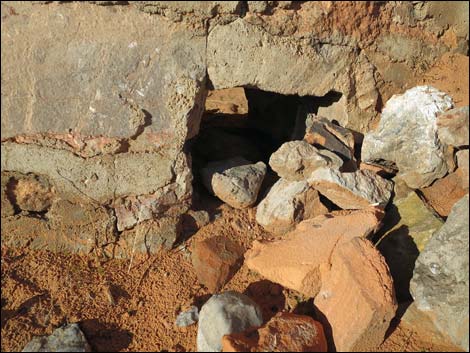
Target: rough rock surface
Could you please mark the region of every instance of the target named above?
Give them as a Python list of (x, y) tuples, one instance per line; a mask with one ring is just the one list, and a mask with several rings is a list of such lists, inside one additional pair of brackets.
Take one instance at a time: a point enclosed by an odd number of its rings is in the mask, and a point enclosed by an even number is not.
[(12, 184), (12, 177), (13, 177), (12, 173), (2, 172), (1, 175), (1, 190), (0, 188), (1, 196), (1, 218), (12, 216), (15, 214), (15, 206), (13, 201)]
[(434, 234), (417, 260), (410, 288), (418, 309), (427, 314), (439, 330), (450, 338), (453, 343), (468, 351), (469, 347), (469, 274), (468, 270), (469, 264), (469, 198), (468, 194), (455, 204), (444, 226)]
[(112, 252), (115, 257), (120, 258), (130, 258), (136, 254), (154, 254), (161, 250), (170, 250), (178, 239), (182, 231), (181, 220), (177, 217), (172, 217), (164, 216), (157, 219), (148, 220), (140, 223), (130, 230), (123, 231), (120, 235), (119, 240)]
[(250, 269), (259, 273), (264, 277), (274, 282), (298, 291), (310, 297), (314, 297), (320, 289), (322, 272), (328, 269), (329, 257), (338, 243), (345, 242), (354, 237), (366, 237), (378, 229), (384, 212), (374, 207), (362, 210), (350, 211), (337, 211), (316, 217), (299, 223), (295, 229), (279, 240), (263, 243), (255, 241), (252, 248), (245, 253), (245, 263)]
[(381, 238), (376, 247), (384, 257), (388, 265), (394, 281), (394, 286), (397, 297), (400, 302), (411, 300), (409, 289), (409, 284), (412, 277), (416, 259), (429, 240), (432, 234), (442, 226), (443, 222), (428, 209), (423, 202), (415, 192), (410, 191), (407, 196), (401, 197), (395, 196), (383, 220), (383, 235), (380, 229)]
[(444, 147), (438, 142), (436, 122), (437, 115), (446, 111), (453, 107), (452, 99), (447, 94), (429, 86), (418, 86), (408, 90), (403, 95), (396, 95), (387, 101), (382, 113), (380, 123), (376, 130), (365, 135), (362, 147), (362, 160), (374, 164), (395, 164), (399, 171), (399, 175), (411, 188), (418, 188), (428, 186), (436, 179), (443, 177), (447, 171), (447, 167), (444, 155)]
[(248, 114), (248, 102), (243, 88), (239, 87), (225, 89), (209, 91), (205, 103), (205, 110), (206, 114), (222, 114), (231, 115), (235, 114), (240, 115), (244, 115)]
[(312, 116), (312, 117), (306, 120), (306, 130), (304, 138), (308, 143), (319, 146), (335, 153), (340, 156), (345, 160), (351, 160), (354, 156), (354, 137), (351, 131), (333, 123), (323, 117)]
[(468, 193), (468, 184), (465, 186), (462, 173), (457, 170), (456, 172), (452, 173), (441, 179), (435, 181), (431, 186), (419, 190), (427, 204), (429, 205), (442, 217), (447, 217), (450, 213), (452, 208), (455, 203)]
[(40, 177), (33, 175), (29, 175), (17, 180), (13, 189), (13, 194), (17, 205), (21, 210), (35, 212), (44, 212), (51, 206), (54, 196), (47, 178)]
[(243, 261), (243, 256), (244, 250), (242, 246), (223, 236), (217, 236), (195, 243), (192, 253), (192, 263), (197, 276), (200, 283), (204, 284), (212, 293), (220, 290), (231, 278), (241, 266)]
[(252, 164), (242, 158), (236, 158), (228, 160), (209, 163), (201, 172), (204, 185), (216, 196), (231, 206), (237, 208), (244, 208), (252, 206), (256, 202), (257, 196), (266, 172), (266, 165), (262, 162)]
[(282, 312), (273, 317), (270, 321), (258, 329), (248, 330), (242, 333), (227, 335), (222, 338), (223, 352), (327, 352), (327, 344), (322, 325), (308, 316)]
[(186, 327), (192, 325), (198, 321), (199, 317), (199, 311), (197, 307), (192, 305), (189, 309), (178, 314), (177, 319), (176, 317), (175, 325), (179, 327)]
[(311, 173), (318, 168), (323, 167), (329, 167), (338, 169), (342, 166), (343, 162), (336, 154), (327, 150), (320, 150), (304, 141), (291, 141), (285, 143), (275, 152), (270, 156), (269, 164), (274, 171), (282, 178), (293, 181), (297, 181), (306, 180)]
[(456, 153), (456, 156), (458, 168), (463, 183), (461, 187), (469, 189), (469, 151), (468, 149), (466, 150), (461, 150)]
[(338, 206), (344, 209), (357, 209), (364, 208), (372, 204), (376, 204), (384, 208), (389, 201), (393, 188), (393, 183), (368, 170), (361, 170), (351, 173), (342, 173), (337, 170), (329, 168), (320, 168), (313, 172), (308, 179), (308, 183), (326, 197)]
[(91, 349), (84, 335), (77, 324), (68, 324), (68, 325), (58, 328), (49, 336), (45, 337), (34, 337), (24, 348), (21, 352), (91, 352)]
[(357, 237), (348, 242), (340, 242), (332, 255), (330, 261), (330, 270), (326, 276), (322, 277), (321, 288), (314, 301), (315, 307), (321, 314), (324, 327), (330, 327), (336, 351), (341, 352), (368, 351), (377, 347), (381, 344), (397, 308), (392, 279), (384, 259), (368, 240)]
[(17, 215), (2, 219), (1, 236), (2, 245), (17, 247), (27, 246), (36, 250), (47, 250), (55, 252), (89, 253), (94, 250), (100, 249), (118, 240), (114, 231), (115, 223), (115, 218), (109, 210), (97, 204), (75, 202), (59, 199), (54, 201), (46, 215), (46, 219), (30, 216)]
[(368, 240), (364, 239), (379, 228), (383, 213), (380, 209), (372, 207), (364, 210), (348, 211), (337, 211), (305, 221), (299, 224), (296, 229), (280, 240), (265, 243), (255, 242), (252, 249), (245, 254), (245, 262), (247, 266), (269, 280), (298, 291), (309, 297), (315, 297), (314, 302), (328, 336), (333, 338), (332, 347), (339, 351), (348, 351), (372, 349), (382, 342), (391, 320), (395, 316), (396, 303), (392, 279), (384, 259)]
[(264, 199), (259, 203), (256, 213), (256, 221), (267, 230), (277, 234), (282, 234), (294, 228), (296, 224), (303, 220), (328, 212), (327, 207), (322, 204), (318, 192), (309, 186), (307, 182), (303, 181), (290, 181), (280, 178), (272, 187)]
[(469, 145), (469, 106), (456, 108), (439, 115), (437, 119), (437, 131), (440, 141), (448, 145), (459, 147)]
[(246, 296), (236, 292), (231, 291), (213, 295), (202, 307), (199, 316), (199, 321), (197, 337), (197, 352), (220, 352), (222, 349), (222, 339), (224, 335), (242, 332), (251, 327), (257, 327), (263, 324), (262, 314), (261, 310), (256, 303)]

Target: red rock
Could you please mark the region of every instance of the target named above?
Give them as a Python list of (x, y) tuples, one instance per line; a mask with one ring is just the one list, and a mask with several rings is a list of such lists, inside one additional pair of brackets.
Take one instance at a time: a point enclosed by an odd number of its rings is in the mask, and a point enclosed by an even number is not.
[(240, 267), (242, 262), (242, 258), (244, 250), (240, 245), (222, 236), (217, 236), (195, 243), (192, 254), (192, 263), (199, 281), (203, 284), (212, 292), (217, 292), (226, 284)]
[(338, 243), (347, 241), (355, 237), (366, 237), (377, 229), (383, 216), (383, 211), (374, 207), (370, 207), (363, 210), (347, 211), (338, 211), (319, 216), (302, 222), (291, 232), (285, 235), (282, 239), (272, 242), (254, 242), (252, 249), (245, 253), (245, 262), (248, 267), (270, 280), (284, 286), (298, 291), (313, 298), (320, 289), (322, 272), (329, 270), (329, 259), (335, 247)]
[(420, 190), (423, 197), (427, 204), (431, 206), (440, 216), (444, 217), (448, 216), (454, 204), (460, 199), (468, 193), (468, 188), (464, 187), (465, 183), (463, 181), (463, 174), (458, 168), (457, 171), (448, 175), (445, 177), (436, 181), (430, 186)]
[(265, 325), (258, 329), (253, 329), (237, 334), (233, 334), (224, 336), (222, 342), (223, 348), (223, 352), (321, 352), (327, 352), (327, 344), (322, 325), (308, 316), (291, 314), (292, 313), (279, 313), (274, 317)]
[(384, 259), (371, 243), (367, 239), (355, 238), (349, 241), (339, 244), (331, 258), (331, 268), (327, 275), (322, 277), (321, 290), (315, 298), (314, 303), (322, 319), (324, 327), (332, 328), (326, 333), (332, 335), (336, 351), (370, 351), (383, 342), (385, 334), (396, 311), (397, 307), (392, 279)]

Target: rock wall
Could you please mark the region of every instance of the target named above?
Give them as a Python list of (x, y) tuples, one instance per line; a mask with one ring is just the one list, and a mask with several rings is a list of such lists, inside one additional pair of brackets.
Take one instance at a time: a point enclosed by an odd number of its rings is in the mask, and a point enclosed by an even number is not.
[[(191, 159), (185, 142), (197, 135), (208, 87), (217, 89), (241, 86), (284, 94), (323, 96), (331, 92), (341, 93), (341, 100), (328, 107), (322, 107), (320, 112), (345, 126), (364, 133), (374, 127), (383, 102), (392, 95), (414, 85), (423, 73), (445, 53), (468, 53), (468, 2), (459, 2), (448, 8), (444, 2), (357, 2), (239, 1), (217, 2), (110, 1), (82, 2), (41, 1), (2, 3), (1, 64), (2, 89), (1, 96), (2, 244), (80, 252), (102, 251), (111, 256), (132, 245), (133, 237), (120, 236), (136, 229), (139, 224), (163, 217), (175, 225), (191, 205), (192, 186)], [(48, 202), (39, 210), (25, 207), (18, 201), (31, 178), (46, 183)], [(142, 227), (158, 235), (158, 221), (154, 227)], [(67, 208), (72, 217), (60, 216)], [(157, 238), (143, 236), (143, 243)], [(43, 197), (45, 193), (35, 192), (32, 197)], [(154, 243), (142, 247), (155, 249)]]

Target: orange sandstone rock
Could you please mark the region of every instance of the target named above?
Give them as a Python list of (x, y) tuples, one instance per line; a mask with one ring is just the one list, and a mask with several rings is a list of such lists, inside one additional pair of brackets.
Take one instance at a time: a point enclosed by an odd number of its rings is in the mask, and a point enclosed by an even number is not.
[(363, 210), (349, 211), (338, 211), (318, 216), (302, 222), (291, 232), (285, 235), (283, 239), (272, 242), (255, 242), (252, 249), (245, 254), (245, 262), (248, 267), (272, 281), (305, 294), (312, 297), (316, 295), (320, 289), (321, 284), (322, 272), (329, 270), (329, 259), (334, 249), (339, 243), (347, 241), (355, 237), (366, 237), (378, 229), (384, 212), (373, 206)]
[(319, 313), (326, 331), (333, 339), (336, 351), (369, 351), (380, 345), (383, 341), (391, 320), (395, 315), (397, 307), (392, 279), (384, 259), (371, 243), (367, 239), (355, 238), (349, 241), (339, 244), (333, 253), (331, 260), (331, 270), (322, 279), (321, 289), (314, 301), (315, 306)]
[(464, 174), (459, 168), (457, 171), (448, 175), (445, 177), (436, 181), (430, 186), (420, 190), (426, 202), (442, 217), (447, 217), (455, 203), (468, 193), (468, 185), (465, 189)]
[(223, 352), (323, 352), (327, 352), (327, 344), (322, 325), (308, 316), (285, 313), (279, 313), (274, 317), (265, 325), (258, 329), (251, 329), (239, 334), (233, 334), (224, 336), (222, 342)]
[(231, 278), (241, 265), (243, 253), (244, 249), (238, 244), (222, 236), (217, 236), (198, 242), (196, 242), (192, 253), (192, 263), (199, 281), (207, 287), (212, 292), (219, 291)]

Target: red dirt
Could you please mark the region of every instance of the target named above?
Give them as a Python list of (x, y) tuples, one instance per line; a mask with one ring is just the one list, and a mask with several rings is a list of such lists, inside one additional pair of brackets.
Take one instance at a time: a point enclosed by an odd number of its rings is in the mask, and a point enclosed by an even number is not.
[[(188, 251), (182, 246), (170, 252), (149, 256), (135, 256), (132, 262), (120, 260), (101, 261), (97, 258), (75, 255), (56, 254), (49, 252), (24, 249), (2, 249), (2, 338), (1, 351), (20, 351), (34, 335), (50, 334), (55, 328), (66, 322), (79, 322), (93, 349), (97, 351), (195, 351), (197, 325), (181, 328), (174, 326), (176, 315), (191, 304), (202, 305), (210, 293), (197, 282)], [(223, 289), (244, 292), (261, 304), (266, 321), (281, 309), (301, 314), (312, 314), (311, 304), (299, 294), (266, 281), (243, 265), (240, 270)], [(198, 232), (184, 244), (189, 248), (192, 242), (216, 235), (226, 236), (237, 241), (246, 248), (256, 239), (269, 237), (255, 222), (253, 210), (235, 210), (212, 199), (209, 206), (211, 216), (216, 219)], [(410, 329), (399, 326), (379, 349), (383, 351), (400, 351), (427, 350), (432, 351), (453, 350), (453, 347), (437, 346), (427, 343), (426, 337), (414, 335)]]

